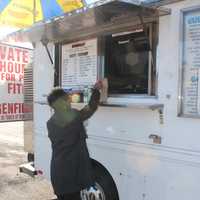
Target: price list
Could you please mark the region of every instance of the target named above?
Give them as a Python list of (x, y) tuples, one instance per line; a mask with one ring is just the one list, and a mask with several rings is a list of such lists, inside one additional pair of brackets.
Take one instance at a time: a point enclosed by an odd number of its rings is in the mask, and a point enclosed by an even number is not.
[(97, 39), (93, 39), (91, 40), (81, 41), (77, 43), (73, 43), (64, 45), (62, 47), (62, 87), (65, 88), (76, 88), (79, 86), (90, 86), (94, 84), (96, 82), (97, 78)]

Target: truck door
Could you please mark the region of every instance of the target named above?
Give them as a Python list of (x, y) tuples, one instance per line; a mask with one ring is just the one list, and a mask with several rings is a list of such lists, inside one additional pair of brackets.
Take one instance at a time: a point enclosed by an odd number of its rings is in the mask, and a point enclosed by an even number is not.
[[(46, 100), (48, 94), (52, 89), (54, 85), (54, 65), (50, 61), (47, 53), (45, 48), (41, 42), (37, 42), (35, 47), (34, 54), (34, 65), (33, 69), (34, 73), (34, 115), (34, 145), (35, 165), (36, 169), (42, 170), (45, 176), (49, 179), (49, 169), (51, 154), (51, 150), (50, 143), (47, 137), (47, 133), (46, 124), (47, 121), (50, 117), (52, 112), (49, 107)], [(52, 44), (48, 44), (48, 48), (52, 57), (54, 58), (54, 44), (50, 43)]]

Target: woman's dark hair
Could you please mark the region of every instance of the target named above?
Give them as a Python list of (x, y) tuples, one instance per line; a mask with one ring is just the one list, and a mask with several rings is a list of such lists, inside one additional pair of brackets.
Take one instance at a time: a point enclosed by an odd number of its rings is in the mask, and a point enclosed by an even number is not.
[(54, 88), (48, 96), (47, 99), (49, 105), (52, 106), (53, 103), (59, 98), (67, 95), (64, 90), (60, 88), (56, 88), (55, 90)]

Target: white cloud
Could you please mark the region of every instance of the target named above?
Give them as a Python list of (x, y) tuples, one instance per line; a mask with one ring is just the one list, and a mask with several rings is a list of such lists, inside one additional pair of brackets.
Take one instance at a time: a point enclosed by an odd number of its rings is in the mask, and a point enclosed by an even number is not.
[(0, 42), (1, 40), (5, 43), (8, 43), (12, 45), (23, 47), (28, 48), (33, 48), (32, 44), (28, 42), (18, 42), (14, 40), (10, 39), (10, 40), (5, 42), (5, 41), (2, 40), (7, 36), (5, 35), (7, 35), (17, 31), (18, 30), (20, 29), (18, 28), (6, 26), (0, 26)]
[(4, 26), (0, 26), (1, 31), (0, 32), (0, 41), (2, 39), (7, 35), (18, 30), (17, 28)]

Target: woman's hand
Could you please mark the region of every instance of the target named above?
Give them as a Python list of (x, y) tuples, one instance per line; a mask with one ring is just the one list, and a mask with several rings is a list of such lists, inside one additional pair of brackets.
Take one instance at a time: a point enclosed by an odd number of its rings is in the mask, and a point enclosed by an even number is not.
[(94, 89), (101, 90), (103, 88), (103, 84), (102, 80), (100, 80), (96, 82), (94, 86)]

